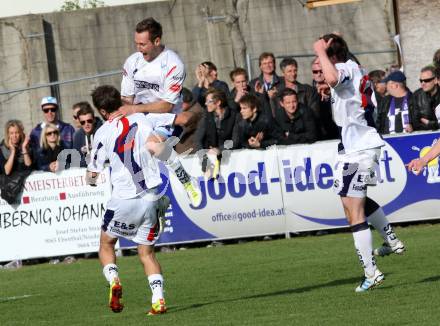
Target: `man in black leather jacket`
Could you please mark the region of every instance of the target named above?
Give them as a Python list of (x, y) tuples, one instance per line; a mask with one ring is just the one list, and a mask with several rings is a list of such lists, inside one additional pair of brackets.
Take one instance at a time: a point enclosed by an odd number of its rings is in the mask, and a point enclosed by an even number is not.
[(414, 92), (412, 100), (410, 103), (410, 108), (414, 113), (415, 118), (413, 122), (414, 130), (435, 130), (439, 129), (438, 119), (440, 118), (440, 88), (438, 82), (438, 76), (436, 76), (436, 72), (434, 66), (428, 66), (421, 69), (420, 78), (421, 88)]
[(300, 103), (298, 101), (297, 94), (293, 89), (285, 88), (279, 96), (280, 98), (280, 105), (282, 109), (275, 118), (279, 129), (280, 129), (281, 134), (277, 144), (286, 145), (306, 143), (314, 143), (317, 139), (317, 131), (315, 121), (313, 115), (310, 110)]

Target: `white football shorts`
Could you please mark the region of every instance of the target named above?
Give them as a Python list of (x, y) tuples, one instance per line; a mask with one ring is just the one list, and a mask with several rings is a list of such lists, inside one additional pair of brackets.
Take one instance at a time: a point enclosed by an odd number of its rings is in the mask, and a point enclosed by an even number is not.
[(343, 197), (353, 197), (362, 198), (367, 196), (367, 186), (373, 186), (377, 184), (377, 170), (379, 167), (380, 147), (347, 154), (341, 154), (337, 156), (337, 160), (335, 168), (335, 175), (333, 189), (339, 195)]
[(103, 219), (101, 229), (108, 235), (113, 238), (122, 237), (143, 245), (154, 245), (160, 236), (159, 231), (160, 228), (157, 216), (157, 200), (152, 200), (150, 196), (138, 197), (130, 199), (125, 199), (111, 198), (107, 204), (107, 208)]

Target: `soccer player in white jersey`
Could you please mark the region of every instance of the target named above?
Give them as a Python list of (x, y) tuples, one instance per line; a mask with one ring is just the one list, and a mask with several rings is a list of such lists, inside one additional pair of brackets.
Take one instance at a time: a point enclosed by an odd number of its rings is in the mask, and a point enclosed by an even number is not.
[(367, 196), (367, 186), (375, 185), (377, 181), (376, 171), (382, 146), (384, 146), (384, 142), (374, 127), (369, 127), (364, 117), (365, 89), (367, 82), (364, 71), (353, 61), (349, 59), (349, 52), (347, 44), (341, 37), (334, 34), (327, 34), (314, 43), (314, 49), (320, 61), (325, 80), (331, 88), (331, 97), (333, 117), (341, 132), (341, 139), (335, 173), (334, 189), (340, 196), (347, 219), (350, 225), (354, 240), (354, 244), (365, 275), (361, 283), (354, 291), (359, 292), (364, 292), (383, 282), (384, 274), (377, 268), (372, 246), (372, 235), (368, 223), (369, 221), (381, 235), (385, 242), (382, 247), (374, 250), (376, 255), (386, 255), (392, 252), (400, 254), (405, 250), (403, 243), (398, 239), (382, 209), (377, 203)]
[[(182, 86), (186, 76), (184, 65), (178, 55), (173, 51), (164, 46), (161, 42), (162, 32), (162, 25), (151, 17), (143, 20), (136, 25), (135, 42), (138, 51), (130, 56), (124, 64), (121, 88), (122, 99), (125, 104), (110, 119), (123, 115), (128, 115), (136, 112), (151, 113), (180, 113), (182, 104), (181, 95)], [(183, 185), (193, 206), (198, 206), (201, 201), (201, 193), (196, 182), (192, 180), (181, 164), (175, 151), (168, 150), (169, 156), (165, 162), (175, 173), (179, 180)], [(164, 127), (158, 127), (150, 139), (151, 150), (157, 155), (162, 154), (163, 142), (173, 135), (174, 128)], [(171, 140), (166, 145), (170, 147)]]
[[(146, 142), (153, 129), (159, 126), (170, 126), (187, 123), (189, 118), (186, 111), (178, 115), (172, 114), (153, 114), (149, 115), (135, 114), (116, 120), (105, 122), (97, 131), (94, 138), (91, 159), (87, 169), (87, 182), (92, 185), (96, 184), (97, 176), (104, 168), (104, 162), (108, 159), (111, 170), (112, 195), (107, 205), (101, 228), (99, 255), (105, 277), (110, 285), (109, 306), (115, 313), (123, 310), (122, 295), (122, 286), (120, 281), (114, 248), (118, 237), (123, 237), (131, 240), (138, 244), (138, 253), (152, 292), (152, 307), (148, 314), (159, 314), (167, 312), (163, 292), (163, 286), (164, 282), (160, 265), (155, 256), (154, 245), (160, 234), (160, 223), (169, 205), (169, 197), (157, 195), (157, 188), (162, 182), (157, 161), (146, 148)], [(100, 86), (93, 91), (92, 96), (94, 105), (104, 120), (108, 120), (110, 114), (118, 109), (122, 104), (119, 91), (111, 86)]]

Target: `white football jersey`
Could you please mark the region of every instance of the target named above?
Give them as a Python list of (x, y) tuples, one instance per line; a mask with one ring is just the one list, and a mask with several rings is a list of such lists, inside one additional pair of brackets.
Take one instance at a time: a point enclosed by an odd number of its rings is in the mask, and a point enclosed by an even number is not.
[(364, 114), (365, 112), (362, 106), (362, 96), (360, 91), (360, 87), (364, 72), (354, 61), (350, 60), (344, 63), (337, 63), (335, 66), (338, 71), (338, 84), (331, 89), (331, 97), (333, 116), (334, 121), (341, 129), (341, 139), (345, 152), (348, 153), (384, 146), (384, 142), (378, 133), (375, 128), (368, 126)]
[(164, 126), (172, 126), (176, 115), (167, 113), (157, 114), (146, 114), (138, 113), (110, 122), (106, 122), (99, 128), (95, 134), (91, 155), (91, 159), (87, 169), (92, 172), (102, 172), (104, 168), (104, 163), (109, 159), (111, 181), (113, 188), (112, 197), (123, 199), (127, 199), (141, 196), (146, 193), (149, 189), (156, 187), (162, 183), (158, 163), (156, 159), (151, 156), (145, 145), (147, 139), (155, 127)]
[(184, 66), (178, 55), (173, 51), (166, 47), (152, 62), (147, 62), (140, 51), (131, 55), (126, 61), (123, 68), (123, 76), (121, 86), (121, 95), (128, 97), (134, 96), (134, 104), (143, 104), (155, 102), (161, 100), (174, 104), (173, 113), (177, 113), (181, 112), (182, 101), (181, 98), (181, 92), (186, 75)]

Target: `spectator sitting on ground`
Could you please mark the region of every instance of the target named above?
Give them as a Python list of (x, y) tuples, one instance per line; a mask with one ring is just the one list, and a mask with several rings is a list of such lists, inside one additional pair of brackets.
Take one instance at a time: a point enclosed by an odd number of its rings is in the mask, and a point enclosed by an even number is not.
[(432, 66), (427, 66), (421, 69), (420, 79), (421, 88), (415, 91), (410, 102), (410, 111), (414, 113), (414, 119), (413, 124), (414, 130), (436, 130), (439, 128), (440, 112), (440, 87), (438, 83), (438, 76), (436, 76), (436, 69)]
[(189, 151), (189, 154), (194, 154), (200, 149), (196, 141), (197, 134), (202, 127), (206, 113), (204, 109), (200, 105), (196, 100), (195, 102), (192, 92), (186, 88), (182, 88), (182, 111), (188, 112), (192, 112), (194, 116), (190, 123), (183, 127), (183, 131), (179, 138), (181, 138), (179, 142), (175, 147), (176, 152), (179, 154)]
[(277, 130), (274, 126), (275, 122), (270, 116), (262, 113), (257, 97), (248, 93), (239, 100), (241, 119), (238, 120), (234, 128), (233, 135), (233, 143), (235, 148), (252, 148), (256, 149), (265, 148), (271, 145), (276, 144), (279, 137)]
[(248, 82), (248, 76), (246, 70), (242, 68), (236, 68), (230, 72), (230, 78), (233, 84), (233, 88), (230, 93), (232, 101), (228, 101), (229, 107), (239, 114), (240, 110), (239, 100), (245, 95), (250, 94), (255, 95), (258, 99), (261, 104), (262, 110), (264, 113), (272, 116), (273, 114), (269, 103), (266, 96), (264, 96), (260, 93), (256, 93), (250, 86)]
[(209, 88), (213, 88), (221, 90), (229, 97), (229, 88), (226, 82), (219, 80), (218, 75), (217, 68), (212, 62), (206, 61), (197, 66), (196, 71), (195, 70), (197, 82), (192, 91), (194, 97), (199, 104), (204, 107), (206, 93)]
[(78, 122), (80, 123), (81, 128), (76, 131), (74, 135), (73, 144), (73, 148), (77, 150), (80, 153), (81, 157), (80, 167), (87, 167), (86, 159), (87, 155), (89, 155), (91, 151), (93, 141), (93, 137), (96, 131), (102, 124), (102, 120), (97, 117), (95, 117), (93, 108), (91, 106), (88, 102), (81, 102), (81, 107), (77, 113)]
[(41, 102), (41, 108), (44, 115), (44, 121), (38, 124), (31, 132), (30, 136), (30, 140), (31, 148), (35, 151), (39, 150), (40, 144), (40, 140), (42, 131), (46, 124), (50, 123), (55, 124), (60, 132), (61, 140), (63, 141), (65, 148), (73, 149), (73, 135), (75, 131), (72, 125), (59, 120), (59, 108), (57, 99), (53, 97), (49, 96), (43, 98)]
[(388, 75), (383, 81), (386, 85), (388, 95), (383, 100), (378, 107), (376, 126), (380, 134), (391, 134), (405, 132), (412, 132), (413, 130), (412, 124), (414, 119), (414, 115), (410, 108), (409, 104), (413, 95), (405, 85), (406, 77), (400, 70), (397, 70)]
[(317, 139), (317, 134), (315, 121), (312, 113), (300, 103), (299, 104), (297, 94), (292, 88), (284, 88), (279, 95), (280, 99), (280, 105), (282, 109), (282, 114), (278, 114), (276, 118), (277, 124), (281, 131), (279, 141), (278, 139), (278, 144), (283, 145), (287, 145), (305, 143), (314, 143)]
[(68, 167), (68, 165), (64, 166), (63, 167), (59, 166), (58, 156), (65, 147), (61, 139), (59, 130), (55, 124), (51, 123), (46, 123), (41, 133), (40, 146), (39, 150), (38, 150), (36, 159), (38, 170), (44, 171), (57, 172), (59, 169)]
[(22, 122), (18, 120), (11, 120), (6, 123), (4, 138), (0, 145), (0, 172), (1, 180), (0, 184), (1, 190), (1, 197), (10, 204), (16, 202), (18, 195), (22, 191), (25, 178), (31, 173), (32, 167), (32, 154), (29, 148), (29, 137), (25, 136), (24, 129)]
[(317, 123), (318, 135), (319, 139), (325, 140), (326, 139), (335, 139), (339, 138), (339, 130), (333, 119), (331, 105), (331, 100), (330, 87), (325, 81), (321, 65), (318, 57), (315, 57), (311, 65), (313, 81), (313, 86), (318, 94), (319, 104), (319, 122)]
[(380, 102), (383, 100), (386, 95), (386, 85), (383, 81), (386, 75), (386, 72), (382, 70), (373, 70), (368, 74), (369, 78), (373, 85), (374, 93), (372, 100), (376, 108), (378, 107)]
[(277, 89), (281, 81), (275, 71), (275, 65), (276, 63), (274, 54), (269, 52), (263, 52), (259, 57), (259, 67), (261, 72), (260, 76), (250, 81), (250, 85), (253, 90), (257, 93), (261, 93), (268, 97), (268, 100), (274, 98), (277, 93)]

